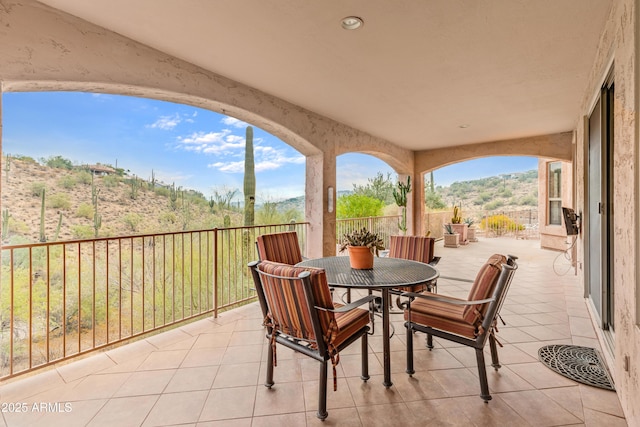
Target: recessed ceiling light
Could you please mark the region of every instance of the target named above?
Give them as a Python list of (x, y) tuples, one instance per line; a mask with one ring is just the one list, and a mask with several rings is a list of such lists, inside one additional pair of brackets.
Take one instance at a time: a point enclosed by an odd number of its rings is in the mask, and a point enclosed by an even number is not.
[(468, 124), (463, 124), (459, 125), (459, 128), (466, 129), (464, 128), (468, 128), (471, 126)]
[(346, 30), (354, 30), (358, 29), (362, 27), (364, 23), (362, 19), (358, 17), (354, 16), (350, 16), (343, 18), (341, 21), (342, 28)]

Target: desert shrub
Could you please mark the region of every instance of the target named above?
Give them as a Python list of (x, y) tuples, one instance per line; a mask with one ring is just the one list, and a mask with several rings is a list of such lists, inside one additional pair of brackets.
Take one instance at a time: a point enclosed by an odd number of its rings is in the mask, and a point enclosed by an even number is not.
[(118, 186), (121, 180), (120, 176), (114, 175), (107, 175), (102, 178), (102, 182), (105, 187), (109, 188), (113, 188)]
[(45, 183), (41, 182), (33, 182), (30, 186), (29, 190), (32, 195), (37, 197), (41, 197), (42, 193), (46, 188), (46, 187)]
[(529, 195), (521, 198), (519, 202), (521, 205), (530, 206), (537, 206), (538, 202), (537, 197), (531, 196), (533, 195)]
[(71, 227), (71, 231), (74, 239), (92, 239), (95, 235), (95, 231), (93, 227), (89, 225), (75, 225)]
[(137, 229), (142, 220), (142, 218), (139, 214), (133, 213), (129, 213), (124, 216), (123, 221), (131, 230), (135, 232)]
[(494, 200), (494, 201), (487, 203), (484, 208), (487, 210), (494, 210), (504, 206), (504, 201), (500, 200)]
[(493, 215), (483, 219), (480, 223), (480, 228), (484, 230), (492, 231), (499, 236), (504, 234), (508, 232), (512, 232), (518, 230), (524, 230), (524, 225), (519, 224), (509, 217), (503, 214), (499, 214), (497, 215)]
[(51, 156), (46, 159), (42, 159), (43, 164), (49, 167), (56, 168), (65, 169), (69, 170), (73, 169), (73, 164), (70, 159), (66, 159), (58, 155), (59, 156)]
[(76, 212), (76, 216), (79, 217), (83, 217), (89, 219), (93, 219), (94, 214), (94, 210), (92, 205), (88, 203), (85, 202), (80, 204)]
[(157, 187), (157, 185), (154, 189), (154, 191), (157, 195), (167, 197), (169, 197), (170, 193), (170, 191), (168, 188), (164, 187)]
[(177, 221), (177, 217), (175, 213), (171, 212), (164, 212), (160, 214), (159, 220), (162, 225), (172, 225), (176, 223)]
[(37, 161), (33, 158), (29, 156), (21, 155), (15, 155), (14, 158), (22, 161), (29, 164), (37, 164)]
[(47, 202), (48, 206), (52, 208), (65, 210), (69, 210), (71, 206), (69, 195), (62, 193), (56, 193), (47, 198)]
[(76, 178), (77, 182), (88, 185), (91, 184), (92, 179), (92, 175), (89, 171), (83, 170), (76, 172)]
[(76, 177), (72, 175), (65, 175), (58, 180), (58, 185), (62, 186), (63, 188), (70, 189), (74, 187), (77, 183)]

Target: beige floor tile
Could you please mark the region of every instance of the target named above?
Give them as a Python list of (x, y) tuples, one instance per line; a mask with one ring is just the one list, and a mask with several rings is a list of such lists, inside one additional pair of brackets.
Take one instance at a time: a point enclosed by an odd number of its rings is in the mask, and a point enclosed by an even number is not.
[(0, 386), (0, 402), (18, 402), (26, 398), (63, 385), (66, 383), (56, 370), (48, 370), (33, 376), (9, 381)]
[(577, 385), (577, 383), (553, 371), (540, 362), (534, 362), (536, 363), (516, 364), (509, 365), (509, 368), (518, 375), (538, 389), (562, 387), (569, 387)]
[(467, 426), (474, 425), (470, 418), (461, 410), (459, 401), (452, 399), (433, 399), (423, 401), (409, 402), (406, 404), (410, 413), (419, 423), (413, 425), (440, 427), (441, 426)]
[(215, 388), (237, 387), (244, 386), (254, 386), (259, 383), (258, 376), (260, 369), (260, 363), (244, 363), (240, 364), (229, 364), (220, 366), (212, 387)]
[(316, 411), (309, 411), (306, 415), (306, 425), (310, 427), (316, 426), (317, 427), (325, 427), (329, 426), (336, 427), (363, 427), (359, 417), (358, 410), (354, 407), (349, 408), (335, 409), (328, 409), (328, 417), (323, 421), (317, 418)]
[(500, 395), (494, 395), (492, 400), (486, 403), (480, 398), (476, 396), (464, 397), (450, 399), (453, 404), (457, 404), (458, 408), (477, 426), (507, 426), (512, 427), (525, 426), (529, 426), (529, 423), (503, 401)]
[(257, 389), (263, 386), (249, 386), (247, 387), (235, 387), (220, 389), (213, 389), (209, 393), (199, 418), (199, 422), (224, 420), (239, 419), (253, 416)]
[(394, 386), (387, 388), (382, 384), (383, 380), (383, 376), (372, 376), (366, 383), (359, 378), (353, 377), (346, 378), (352, 396), (356, 405), (359, 406), (363, 406), (398, 402), (402, 401), (402, 397)]
[(70, 382), (94, 373), (97, 373), (116, 366), (116, 363), (104, 353), (101, 353), (67, 364), (57, 367), (57, 370), (65, 382)]
[(448, 397), (448, 394), (440, 384), (429, 372), (420, 372), (410, 377), (409, 375), (399, 376), (394, 379), (394, 386), (400, 395), (404, 402)]
[[(298, 382), (302, 381), (301, 359), (288, 359), (282, 360), (278, 357), (278, 362), (276, 367), (273, 367), (273, 380), (275, 383), (290, 382)], [(266, 381), (266, 375), (268, 363), (265, 361), (260, 364), (259, 383), (264, 384)], [(329, 374), (330, 376), (330, 369), (328, 369)], [(315, 363), (319, 365), (319, 361)], [(342, 362), (342, 356), (341, 358), (341, 364)]]
[(252, 418), (243, 418), (241, 419), (229, 419), (218, 421), (212, 421), (198, 422), (195, 427), (251, 427)]
[(182, 368), (193, 367), (212, 366), (221, 364), (226, 350), (225, 348), (194, 348), (189, 350), (180, 367)]
[[(4, 413), (8, 427), (19, 426), (75, 427), (86, 426), (93, 417), (97, 414), (107, 401), (106, 399), (100, 399), (96, 400), (88, 400), (76, 402), (69, 402), (67, 406), (63, 405), (47, 410), (42, 409), (34, 410), (31, 406), (27, 413)], [(40, 403), (51, 403), (51, 401), (42, 401), (37, 404), (41, 408)]]
[(579, 419), (584, 421), (584, 413), (582, 399), (578, 385), (571, 387), (566, 387), (547, 389), (541, 390), (545, 395), (552, 399), (561, 406)]
[(250, 330), (248, 331), (245, 330), (241, 331), (235, 331), (233, 332), (229, 341), (229, 346), (259, 345), (264, 343), (265, 339), (266, 341), (264, 330)]
[(222, 363), (226, 364), (231, 363), (237, 363), (260, 362), (262, 359), (262, 350), (264, 346), (260, 343), (255, 345), (230, 346), (226, 348)]
[(174, 368), (169, 370), (143, 371), (132, 373), (113, 396), (116, 397), (150, 395), (158, 395), (162, 393), (171, 379), (174, 375), (176, 371)]
[(86, 377), (78, 382), (76, 386), (66, 391), (62, 398), (67, 401), (78, 401), (90, 399), (96, 399), (109, 398), (113, 396), (132, 374), (130, 373), (115, 373), (113, 374), (99, 374)]
[(553, 400), (540, 391), (535, 390), (523, 391), (504, 393), (500, 395), (500, 398), (530, 424), (534, 426), (551, 426), (569, 424), (578, 424), (583, 421), (576, 417)]
[(475, 395), (480, 395), (480, 387), (478, 378), (471, 368), (460, 368), (458, 369), (448, 369), (432, 371), (430, 372), (433, 377), (445, 391), (449, 397), (455, 397)]
[(590, 409), (619, 417), (624, 417), (623, 411), (616, 393), (613, 391), (606, 390), (581, 384), (579, 387), (580, 393), (584, 407)]
[(88, 427), (100, 427), (98, 426), (110, 427), (114, 426), (125, 427), (129, 426), (133, 427), (141, 425), (158, 399), (160, 395), (150, 395), (146, 396), (140, 396), (116, 398), (109, 400), (88, 424)]
[(424, 425), (420, 419), (408, 408), (407, 404), (401, 403), (395, 403), (379, 404), (368, 406), (359, 407), (358, 411), (362, 425), (369, 427), (385, 426), (393, 426)]
[(254, 411), (254, 416), (272, 415), (286, 413), (301, 412), (305, 412), (305, 402), (303, 390), (303, 384), (300, 382), (295, 382), (291, 383), (283, 383), (275, 384), (272, 388), (262, 387), (257, 388)]
[[(328, 378), (327, 385), (327, 409), (334, 409), (339, 408), (356, 407), (348, 384), (346, 378), (337, 378), (337, 390), (333, 391), (333, 382), (331, 378)], [(319, 395), (319, 382), (317, 381), (305, 381), (303, 384), (305, 407), (306, 411), (316, 411), (318, 407)]]
[(214, 380), (220, 366), (214, 365), (215, 366), (210, 366), (190, 368), (182, 368), (175, 371), (175, 373), (165, 388), (165, 393), (171, 393), (195, 390), (209, 390), (212, 386)]
[(139, 367), (138, 370), (151, 370), (174, 369), (179, 368), (186, 356), (189, 350), (171, 350), (167, 351), (156, 351), (150, 354)]
[(627, 423), (624, 418), (620, 418), (613, 415), (608, 414), (600, 412), (587, 408), (585, 408), (585, 425), (588, 427), (598, 427), (602, 426), (613, 427), (627, 427)]
[(146, 427), (157, 426), (163, 426), (175, 424), (193, 423), (197, 422), (208, 395), (208, 391), (193, 391), (195, 392), (171, 393), (161, 395), (146, 419), (142, 425)]
[(205, 333), (201, 334), (197, 337), (196, 341), (193, 346), (193, 349), (210, 348), (226, 348), (229, 344), (232, 334), (232, 332), (220, 332), (216, 331), (215, 333)]
[(292, 414), (272, 415), (268, 416), (254, 417), (252, 424), (252, 427), (270, 427), (274, 426), (283, 427), (296, 427), (300, 426), (305, 425), (306, 419), (306, 413), (294, 413)]

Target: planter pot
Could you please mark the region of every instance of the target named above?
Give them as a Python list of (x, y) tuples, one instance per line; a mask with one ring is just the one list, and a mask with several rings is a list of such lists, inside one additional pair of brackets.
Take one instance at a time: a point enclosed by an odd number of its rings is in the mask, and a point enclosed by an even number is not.
[(466, 245), (469, 243), (468, 236), (468, 225), (465, 223), (457, 224), (453, 224), (452, 222), (451, 226), (454, 232), (459, 234), (459, 244), (462, 245)]
[(363, 270), (364, 269), (373, 269), (374, 255), (370, 248), (362, 246), (349, 246), (348, 248), (351, 268)]
[(469, 243), (470, 242), (477, 242), (478, 240), (476, 236), (476, 228), (474, 227), (469, 227), (467, 231), (467, 235)]
[(459, 247), (459, 236), (458, 232), (453, 234), (444, 234), (444, 247), (450, 247), (455, 248)]

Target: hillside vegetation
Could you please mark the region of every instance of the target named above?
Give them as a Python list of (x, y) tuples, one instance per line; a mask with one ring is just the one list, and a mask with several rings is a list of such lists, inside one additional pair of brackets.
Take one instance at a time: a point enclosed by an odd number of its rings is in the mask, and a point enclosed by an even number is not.
[[(228, 226), (241, 226), (243, 221), (241, 208), (230, 200), (234, 195), (241, 196), (238, 190), (216, 193), (216, 197), (207, 199), (200, 193), (170, 186), (128, 175), (121, 170), (116, 174), (92, 177), (86, 169), (72, 166), (70, 161), (58, 157), (39, 162), (29, 157), (17, 157), (3, 156), (1, 172), (2, 198), (2, 243), (7, 244), (33, 243), (41, 241), (61, 241), (96, 237), (104, 237), (204, 229)], [(456, 203), (465, 209), (507, 210), (537, 207), (537, 171), (533, 170), (502, 177), (490, 177), (476, 180), (456, 182), (446, 187), (440, 186), (434, 187), (435, 199), (440, 201), (442, 209), (449, 209)], [(277, 202), (266, 202), (256, 206), (256, 224), (270, 224), (304, 220), (304, 196)], [(357, 194), (381, 200), (385, 206), (383, 214), (398, 214), (390, 192), (395, 184), (393, 179), (379, 174), (364, 186), (354, 186), (354, 191), (340, 192), (338, 198)], [(42, 210), (42, 192), (44, 188), (45, 202)], [(41, 234), (41, 218), (45, 228)], [(94, 202), (94, 195), (97, 199), (97, 211)]]
[[(239, 225), (242, 221), (242, 214), (236, 209), (209, 201), (196, 192), (150, 182), (136, 177), (117, 174), (93, 177), (93, 185), (91, 173), (81, 168), (50, 167), (39, 163), (28, 157), (9, 158), (4, 155), (2, 165), (2, 192), (3, 244), (31, 243), (42, 241), (40, 220), (44, 218), (44, 240), (48, 241), (93, 238), (96, 234), (96, 212), (100, 220), (97, 235), (102, 237), (201, 229), (225, 226), (225, 216), (229, 225)], [(92, 198), (94, 189), (97, 194), (97, 211)], [(44, 210), (42, 210), (42, 192), (43, 188), (45, 196)]]

